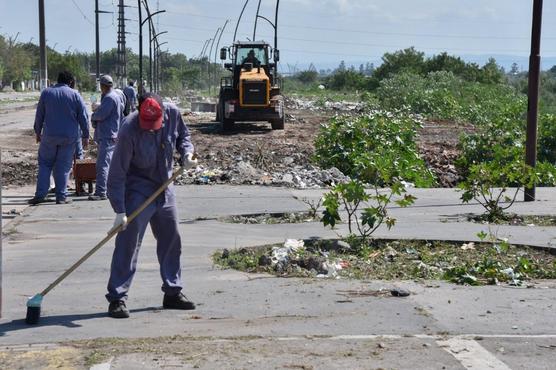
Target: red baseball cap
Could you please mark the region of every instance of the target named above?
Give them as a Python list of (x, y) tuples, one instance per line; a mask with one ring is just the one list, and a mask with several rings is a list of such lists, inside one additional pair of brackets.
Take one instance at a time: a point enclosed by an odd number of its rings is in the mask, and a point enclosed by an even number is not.
[(160, 98), (153, 95), (144, 97), (146, 98), (141, 102), (139, 112), (139, 123), (140, 127), (144, 130), (158, 130), (162, 127), (163, 117), (163, 104)]

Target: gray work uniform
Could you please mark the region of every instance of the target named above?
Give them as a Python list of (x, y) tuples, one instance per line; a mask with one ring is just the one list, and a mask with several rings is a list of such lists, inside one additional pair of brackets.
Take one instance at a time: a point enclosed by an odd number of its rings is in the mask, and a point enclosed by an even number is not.
[[(140, 129), (137, 111), (127, 116), (121, 128), (111, 164), (108, 179), (108, 197), (115, 212), (129, 215), (133, 212), (168, 179), (172, 176), (174, 151), (178, 152), (182, 159), (194, 151), (190, 138), (190, 134), (177, 107), (171, 103), (164, 106), (163, 128), (153, 132)], [(162, 290), (169, 295), (177, 294), (182, 290), (180, 257), (181, 253), (181, 240), (178, 230), (178, 218), (173, 185), (172, 185), (133, 220), (116, 238), (106, 298), (110, 301), (126, 299), (136, 268), (138, 254), (146, 228), (149, 223), (157, 243), (157, 253), (162, 281)]]

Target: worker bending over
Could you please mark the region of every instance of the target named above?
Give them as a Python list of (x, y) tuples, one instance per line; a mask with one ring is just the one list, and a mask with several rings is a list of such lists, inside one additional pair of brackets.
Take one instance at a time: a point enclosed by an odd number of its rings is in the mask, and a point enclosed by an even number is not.
[(117, 234), (106, 298), (110, 302), (108, 311), (110, 316), (116, 318), (126, 318), (130, 316), (125, 302), (136, 269), (138, 254), (146, 229), (149, 222), (157, 244), (157, 253), (162, 281), (163, 308), (192, 310), (196, 306), (182, 294), (181, 269), (180, 257), (181, 253), (181, 240), (178, 231), (178, 217), (173, 184), (131, 222), (127, 225), (127, 216), (131, 214), (163, 184), (173, 175), (173, 155), (176, 150), (180, 156), (180, 165), (186, 168), (190, 168), (198, 163), (193, 157), (194, 148), (190, 140), (190, 134), (177, 107), (172, 104), (163, 104), (159, 96), (148, 94), (139, 98), (139, 110), (126, 117), (119, 134), (108, 177), (108, 197), (116, 215), (114, 227), (123, 225), (123, 230)]

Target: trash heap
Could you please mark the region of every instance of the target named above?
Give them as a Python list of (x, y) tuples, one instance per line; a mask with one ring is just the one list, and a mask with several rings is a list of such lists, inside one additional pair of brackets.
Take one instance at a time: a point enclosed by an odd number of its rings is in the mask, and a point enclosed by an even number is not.
[(286, 96), (284, 100), (286, 109), (291, 110), (295, 110), (322, 111), (320, 112), (328, 111), (348, 113), (350, 112), (357, 113), (361, 112), (366, 108), (366, 104), (361, 102), (339, 101), (334, 101), (326, 99), (315, 99), (311, 100), (307, 98), (303, 98), (292, 96)]
[(200, 185), (226, 184), (241, 185), (259, 185), (282, 186), (293, 188), (305, 189), (312, 188), (323, 188), (349, 181), (349, 178), (336, 168), (325, 169), (321, 169), (310, 164), (296, 166), (280, 171), (265, 172), (253, 166), (250, 162), (243, 161), (239, 161), (224, 168), (207, 168), (201, 165), (193, 169), (189, 170), (176, 180), (176, 184), (181, 185), (197, 184)]
[(309, 252), (308, 254), (303, 240), (287, 239), (282, 246), (276, 246), (272, 248), (270, 256), (266, 255), (262, 255), (259, 259), (259, 266), (270, 266), (279, 274), (284, 274), (292, 272), (302, 273), (304, 269), (308, 275), (320, 278), (339, 278), (338, 272), (346, 267), (346, 262), (335, 259), (331, 259), (328, 252), (324, 251), (319, 251), (318, 255)]

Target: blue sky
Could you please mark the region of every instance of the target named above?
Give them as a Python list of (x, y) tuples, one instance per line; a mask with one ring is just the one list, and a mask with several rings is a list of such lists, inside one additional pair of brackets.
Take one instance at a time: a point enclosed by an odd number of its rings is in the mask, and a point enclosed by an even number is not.
[[(313, 62), (319, 67), (335, 64), (342, 60), (352, 63), (379, 60), (382, 53), (412, 46), (431, 55), (444, 51), (469, 58), (474, 55), (527, 56), (529, 52), (533, 0), (280, 0), (279, 40), (283, 69), (298, 67)], [(227, 19), (232, 20), (222, 38), (222, 44), (230, 45), (236, 20), (245, 0), (159, 0), (160, 8), (168, 11), (157, 19), (160, 31), (169, 31), (162, 38), (171, 52), (182, 52), (189, 56), (199, 55), (203, 45)], [(48, 44), (61, 52), (68, 50), (94, 51), (94, 0), (46, 0)], [(0, 33), (13, 37), (19, 32), (18, 41), (38, 41), (38, 12), (36, 0), (0, 0)], [(556, 22), (550, 22), (556, 15), (556, 1), (544, 1), (544, 13), (542, 53), (544, 57), (556, 57)], [(101, 49), (106, 50), (116, 46), (116, 14), (101, 14)], [(127, 23), (128, 43), (134, 50), (138, 50), (137, 23), (137, 0), (125, 0), (126, 5), (135, 6), (127, 9), (126, 17), (133, 20)], [(258, 0), (250, 0), (238, 33), (242, 39), (252, 36), (254, 19)], [(273, 20), (275, 0), (262, 0), (261, 14)], [(272, 28), (264, 21), (260, 21), (257, 38), (272, 39)], [(100, 0), (101, 10), (116, 11), (117, 0)], [(158, 0), (149, 0), (151, 9), (156, 9)]]

